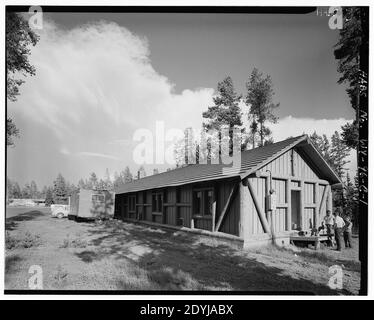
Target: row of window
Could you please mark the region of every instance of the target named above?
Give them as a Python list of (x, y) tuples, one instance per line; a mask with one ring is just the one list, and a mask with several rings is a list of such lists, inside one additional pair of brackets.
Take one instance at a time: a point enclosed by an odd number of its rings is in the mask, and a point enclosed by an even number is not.
[[(202, 189), (193, 191), (193, 205), (194, 215), (199, 215), (203, 216), (212, 215), (213, 195), (213, 189)], [(162, 213), (164, 205), (164, 196), (163, 192), (152, 193), (152, 202), (151, 204), (152, 208), (152, 212), (157, 213)], [(131, 194), (128, 198), (128, 212), (136, 212), (136, 196)]]

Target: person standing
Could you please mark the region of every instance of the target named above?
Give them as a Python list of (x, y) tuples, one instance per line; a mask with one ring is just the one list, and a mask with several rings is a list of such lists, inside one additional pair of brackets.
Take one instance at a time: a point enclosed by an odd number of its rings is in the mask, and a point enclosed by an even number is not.
[(326, 227), (326, 231), (328, 236), (328, 245), (331, 246), (332, 246), (332, 236), (334, 233), (334, 217), (329, 209), (328, 211), (327, 209), (327, 214), (324, 218), (323, 222)]
[(353, 224), (350, 218), (351, 217), (347, 217), (344, 231), (344, 237), (345, 247), (348, 248), (353, 248), (352, 243), (352, 228)]
[(339, 215), (339, 214), (338, 210), (335, 210), (334, 214), (335, 218), (335, 222), (334, 226), (335, 232), (335, 239), (337, 246), (337, 251), (341, 251), (343, 236), (343, 229), (345, 225), (344, 221)]

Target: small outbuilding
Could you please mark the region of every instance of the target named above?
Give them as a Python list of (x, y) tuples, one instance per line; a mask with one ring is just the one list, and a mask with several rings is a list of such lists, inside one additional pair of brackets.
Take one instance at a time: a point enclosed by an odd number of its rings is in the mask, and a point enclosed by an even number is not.
[(93, 219), (102, 218), (113, 217), (114, 213), (114, 199), (115, 195), (114, 192), (106, 190), (99, 190), (85, 189), (81, 188), (72, 194), (70, 198), (70, 208), (69, 219)]
[(319, 226), (328, 209), (332, 210), (332, 186), (341, 184), (339, 177), (315, 148), (307, 135), (303, 135), (240, 153), (240, 167), (235, 169), (232, 165), (218, 164), (200, 164), (190, 165), (140, 179), (127, 184), (116, 190), (115, 207), (115, 216), (126, 221), (134, 221), (166, 226), (239, 240), (246, 246), (274, 241), (279, 244), (289, 244), (290, 238), (301, 230), (309, 230)]

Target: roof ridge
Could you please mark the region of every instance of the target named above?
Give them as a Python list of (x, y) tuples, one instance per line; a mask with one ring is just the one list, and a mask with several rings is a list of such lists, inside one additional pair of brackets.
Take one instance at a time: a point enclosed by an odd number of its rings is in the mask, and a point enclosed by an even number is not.
[[(190, 170), (195, 170), (190, 168), (196, 168), (195, 171), (196, 171), (198, 167), (202, 167), (208, 163), (198, 163), (194, 164), (190, 164), (170, 170), (144, 177), (125, 184), (115, 191), (121, 192), (121, 190), (128, 188), (133, 189), (139, 186), (141, 187), (142, 183), (147, 183), (148, 181), (152, 181), (152, 179), (161, 179), (170, 175), (172, 180), (178, 177), (178, 171), (183, 178), (183, 180), (189, 180), (189, 175), (187, 178), (186, 174), (191, 174)], [(289, 146), (291, 142), (295, 142), (299, 140), (303, 137), (308, 137), (304, 134), (296, 137), (291, 137), (287, 139), (272, 143), (268, 145), (247, 150), (240, 152), (241, 157), (247, 156), (252, 153), (255, 155), (257, 152), (261, 152), (261, 150), (275, 148), (275, 150), (271, 152), (271, 154), (267, 156), (265, 153), (265, 159), (256, 159), (261, 161), (259, 163), (263, 163)], [(222, 160), (221, 163), (210, 163), (210, 167), (203, 171), (210, 170), (214, 167), (226, 166)], [(281, 144), (281, 143), (286, 145), (279, 150), (277, 150), (277, 145)], [(222, 159), (227, 159), (227, 155), (226, 157), (222, 157)]]

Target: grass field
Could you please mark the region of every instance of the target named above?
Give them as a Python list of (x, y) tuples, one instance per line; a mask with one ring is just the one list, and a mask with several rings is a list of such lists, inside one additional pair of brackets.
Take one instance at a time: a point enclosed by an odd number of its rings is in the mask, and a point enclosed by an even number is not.
[[(360, 264), (358, 260), (358, 238), (354, 239), (356, 247), (339, 253), (326, 248), (319, 250), (293, 248), (285, 249), (278, 249), (271, 246), (244, 251), (223, 241), (194, 234), (148, 227), (112, 220), (102, 223), (79, 223), (65, 219), (50, 218), (48, 209), (29, 209), (11, 208), (12, 212), (7, 215), (5, 289), (28, 289), (29, 269), (31, 265), (40, 265), (43, 271), (43, 289), (76, 290), (190, 290), (279, 291), (327, 295), (342, 294), (353, 295), (358, 294), (360, 278)], [(329, 269), (333, 265), (340, 265), (343, 269), (343, 290), (333, 290), (328, 287)]]

